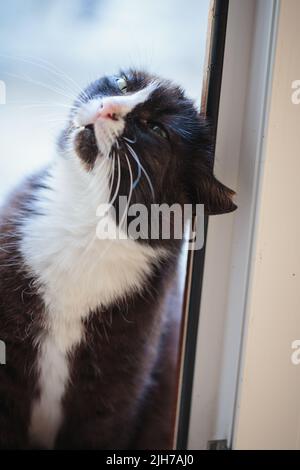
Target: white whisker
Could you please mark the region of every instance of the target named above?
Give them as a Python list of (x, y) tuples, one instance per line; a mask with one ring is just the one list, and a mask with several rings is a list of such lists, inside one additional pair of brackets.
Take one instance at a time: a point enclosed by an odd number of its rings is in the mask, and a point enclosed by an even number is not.
[(10, 76), (19, 80), (22, 80), (29, 83), (43, 87), (43, 88), (58, 94), (62, 96), (71, 100), (72, 101), (77, 98), (76, 95), (72, 95), (68, 93), (66, 93), (62, 90), (58, 88), (44, 83), (38, 80), (35, 80), (30, 77), (26, 75), (23, 76), (8, 72), (5, 73)]
[(127, 217), (128, 211), (130, 204), (132, 196), (133, 188), (133, 176), (131, 167), (127, 154), (125, 154), (126, 159), (130, 176), (130, 187), (129, 191), (128, 200), (125, 210), (120, 223), (119, 224), (120, 229), (121, 229), (126, 217)]
[(129, 145), (126, 141), (125, 144), (129, 151), (131, 155), (135, 160), (136, 162), (140, 167), (144, 174), (146, 178), (152, 193), (152, 197), (154, 201), (155, 199), (155, 195), (152, 183), (150, 178), (148, 174), (143, 166), (140, 161), (136, 153), (130, 145)]
[(71, 91), (74, 95), (73, 99), (79, 94), (77, 93), (84, 95), (86, 99), (90, 99), (90, 98), (80, 85), (71, 77), (64, 71), (60, 69), (55, 65), (44, 59), (28, 56), (29, 58), (13, 56), (5, 55), (0, 53), (0, 56), (6, 58), (19, 61), (39, 68), (51, 74), (55, 77), (55, 82), (57, 86), (61, 87), (63, 83), (57, 81), (57, 77), (58, 78), (64, 81), (65, 87), (68, 87), (67, 92)]
[(127, 137), (122, 136), (124, 137), (123, 138), (126, 142), (134, 144), (135, 142), (136, 144), (136, 139), (134, 140), (132, 140)]

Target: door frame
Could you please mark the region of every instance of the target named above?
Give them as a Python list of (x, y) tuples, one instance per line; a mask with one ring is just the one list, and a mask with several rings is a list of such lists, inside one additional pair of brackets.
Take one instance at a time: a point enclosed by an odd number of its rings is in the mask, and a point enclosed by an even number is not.
[[(187, 448), (193, 384), (197, 343), (197, 335), (199, 320), (199, 312), (201, 300), (203, 278), (208, 224), (208, 216), (204, 217), (204, 242), (202, 250), (190, 251), (187, 262), (187, 269), (185, 293), (183, 307), (183, 316), (181, 336), (179, 374), (179, 395), (177, 401), (177, 408), (175, 430), (175, 440), (174, 447), (181, 450)], [(210, 126), (212, 140), (215, 144), (217, 132), (224, 54), (229, 0), (211, 0), (208, 17), (207, 41), (204, 76), (202, 89), (201, 112), (207, 119)], [(193, 219), (193, 233), (197, 224)]]
[(241, 352), (244, 344), (245, 314), (247, 306), (253, 248), (255, 241), (255, 222), (260, 196), (260, 186), (264, 164), (263, 153), (264, 133), (268, 120), (270, 92), (272, 79), (280, 0), (229, 0), (222, 83), (219, 107), (215, 159), (215, 174), (223, 183), (237, 191), (236, 201), (239, 208), (234, 214), (209, 218), (205, 251), (203, 278), (192, 279), (197, 288), (201, 300), (199, 322), (197, 332), (195, 361), (185, 365), (193, 370), (193, 384), (189, 414), (187, 448), (192, 449), (206, 449), (208, 441), (226, 439), (229, 449), (232, 444), (241, 362)]

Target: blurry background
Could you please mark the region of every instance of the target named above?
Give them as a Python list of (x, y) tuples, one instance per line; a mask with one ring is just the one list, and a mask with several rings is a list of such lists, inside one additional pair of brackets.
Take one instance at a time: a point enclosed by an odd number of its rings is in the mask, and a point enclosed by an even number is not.
[(200, 103), (201, 88), (204, 62), (209, 0), (26, 0), (11, 0), (1, 4), (0, 28), (0, 80), (5, 81), (7, 97), (5, 105), (0, 105), (0, 200), (26, 174), (43, 165), (52, 158), (55, 151), (55, 139), (74, 96), (79, 88), (100, 75), (114, 73), (121, 67), (133, 66), (142, 67), (178, 82), (196, 102)]

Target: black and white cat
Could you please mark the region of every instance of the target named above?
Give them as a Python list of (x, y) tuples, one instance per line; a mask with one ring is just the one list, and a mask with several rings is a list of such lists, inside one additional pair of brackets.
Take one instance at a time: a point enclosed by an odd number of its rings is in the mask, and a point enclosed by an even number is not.
[[(165, 392), (171, 390), (169, 378), (173, 365), (170, 346), (171, 326), (161, 307), (168, 284), (172, 278), (181, 246), (181, 241), (145, 238), (136, 240), (126, 236), (121, 239), (102, 239), (96, 236), (99, 205), (108, 204), (117, 208), (119, 195), (130, 196), (130, 203), (140, 203), (150, 208), (151, 203), (166, 204), (204, 203), (207, 214), (218, 214), (233, 211), (236, 207), (232, 201), (233, 193), (213, 176), (210, 142), (206, 124), (182, 90), (170, 82), (143, 72), (130, 70), (115, 76), (102, 78), (89, 85), (72, 106), (69, 121), (59, 140), (57, 158), (50, 167), (30, 178), (12, 195), (2, 210), (0, 226), (0, 338), (6, 345), (7, 364), (0, 367), (0, 448), (99, 449), (149, 448), (170, 446), (167, 423), (172, 413)], [(111, 228), (128, 216), (125, 211), (117, 220), (107, 217)]]

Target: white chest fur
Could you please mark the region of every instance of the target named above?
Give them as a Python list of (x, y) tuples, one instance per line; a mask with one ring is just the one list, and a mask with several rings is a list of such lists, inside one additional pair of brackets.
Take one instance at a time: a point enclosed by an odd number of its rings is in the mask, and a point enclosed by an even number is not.
[(37, 366), (39, 374), (40, 398), (33, 403), (31, 421), (29, 432), (32, 442), (46, 448), (52, 448), (58, 431), (63, 419), (61, 401), (69, 379), (69, 369), (67, 354), (83, 340), (82, 319), (97, 307), (107, 306), (127, 293), (141, 289), (154, 264), (160, 260), (164, 253), (130, 240), (100, 240), (96, 237), (97, 217), (97, 208), (101, 202), (107, 202), (108, 188), (103, 166), (98, 175), (92, 177), (81, 169), (79, 161), (61, 161), (54, 167), (48, 182), (50, 189), (43, 189), (36, 204), (38, 210), (45, 215), (35, 216), (24, 223), (23, 230), (22, 252), (27, 266), (38, 281), (40, 293), (43, 297), (45, 305), (45, 329), (43, 335), (38, 339), (39, 351)]

